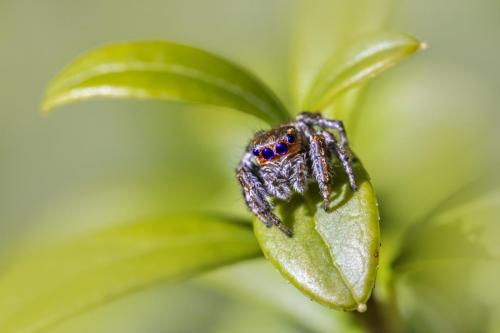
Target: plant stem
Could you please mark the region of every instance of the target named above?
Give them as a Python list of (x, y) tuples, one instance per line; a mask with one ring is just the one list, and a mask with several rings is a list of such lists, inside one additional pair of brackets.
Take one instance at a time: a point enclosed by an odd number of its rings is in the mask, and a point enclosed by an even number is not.
[(367, 303), (367, 311), (364, 313), (354, 313), (354, 316), (359, 323), (365, 328), (367, 332), (374, 333), (398, 333), (403, 331), (403, 326), (400, 314), (394, 296), (385, 302), (379, 302), (373, 294)]

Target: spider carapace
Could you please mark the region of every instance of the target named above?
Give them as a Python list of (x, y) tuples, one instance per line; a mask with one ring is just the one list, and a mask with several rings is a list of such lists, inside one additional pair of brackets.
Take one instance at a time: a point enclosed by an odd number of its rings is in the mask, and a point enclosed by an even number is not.
[[(356, 192), (357, 187), (351, 162), (351, 155), (345, 130), (341, 121), (323, 118), (320, 114), (307, 112), (303, 112), (298, 115), (295, 121), (277, 127), (268, 131), (258, 132), (251, 141), (237, 169), (237, 177), (242, 187), (244, 199), (250, 210), (268, 227), (275, 225), (288, 236), (292, 236), (291, 230), (282, 223), (274, 213), (269, 200), (272, 196), (282, 200), (289, 201), (294, 191), (302, 195), (306, 190), (309, 182), (314, 181), (318, 184), (323, 199), (325, 210), (330, 200), (331, 188), (333, 177), (331, 160), (332, 156), (338, 159), (347, 175), (351, 189)], [(337, 132), (337, 138), (331, 131)]]

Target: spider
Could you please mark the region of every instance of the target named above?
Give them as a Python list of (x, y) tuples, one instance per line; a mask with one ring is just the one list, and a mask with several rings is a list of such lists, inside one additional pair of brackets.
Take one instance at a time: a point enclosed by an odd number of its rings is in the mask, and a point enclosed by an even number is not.
[[(315, 181), (318, 185), (323, 201), (323, 207), (326, 211), (330, 200), (332, 177), (331, 155), (334, 155), (340, 162), (348, 177), (350, 187), (352, 191), (356, 191), (357, 187), (350, 157), (351, 156), (345, 129), (341, 121), (323, 118), (320, 114), (308, 112), (301, 112), (294, 121), (270, 130), (258, 132), (250, 142), (236, 170), (237, 177), (241, 185), (245, 202), (250, 210), (269, 228), (274, 225), (289, 237), (292, 237), (292, 232), (273, 212), (273, 208), (268, 200), (274, 198), (289, 201), (294, 191), (303, 195), (310, 181)], [(338, 140), (329, 130), (336, 130), (338, 136)]]

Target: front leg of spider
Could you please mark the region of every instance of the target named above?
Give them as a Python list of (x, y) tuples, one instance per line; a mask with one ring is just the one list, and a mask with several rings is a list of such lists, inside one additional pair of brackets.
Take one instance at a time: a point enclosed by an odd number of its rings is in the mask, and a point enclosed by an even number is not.
[(245, 202), (251, 211), (269, 228), (274, 225), (289, 237), (291, 237), (292, 233), (290, 229), (286, 227), (274, 213), (272, 208), (267, 199), (268, 195), (262, 183), (257, 175), (256, 175), (251, 162), (251, 154), (246, 154), (237, 169), (237, 177), (242, 188)]
[(353, 191), (356, 191), (358, 188), (355, 179), (353, 168), (351, 162), (350, 154), (347, 152), (343, 146), (339, 145), (336, 139), (330, 132), (326, 131), (322, 131), (321, 133), (325, 139), (326, 143), (328, 147), (328, 150), (333, 152), (339, 160), (348, 177), (350, 186)]
[(323, 199), (323, 206), (326, 211), (330, 200), (330, 194), (331, 190), (330, 187), (332, 179), (332, 174), (326, 142), (324, 137), (319, 134), (314, 134), (310, 137), (309, 148), (309, 153), (313, 175), (317, 182)]

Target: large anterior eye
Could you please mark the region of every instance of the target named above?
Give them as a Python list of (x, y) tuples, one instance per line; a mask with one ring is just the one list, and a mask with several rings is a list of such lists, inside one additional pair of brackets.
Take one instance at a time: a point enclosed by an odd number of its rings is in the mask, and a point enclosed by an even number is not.
[(262, 157), (263, 155), (264, 159), (269, 160), (273, 158), (274, 156), (274, 151), (269, 148), (264, 148), (262, 151)]
[(275, 148), (277, 154), (283, 155), (287, 153), (288, 151), (288, 147), (286, 143), (278, 143)]

